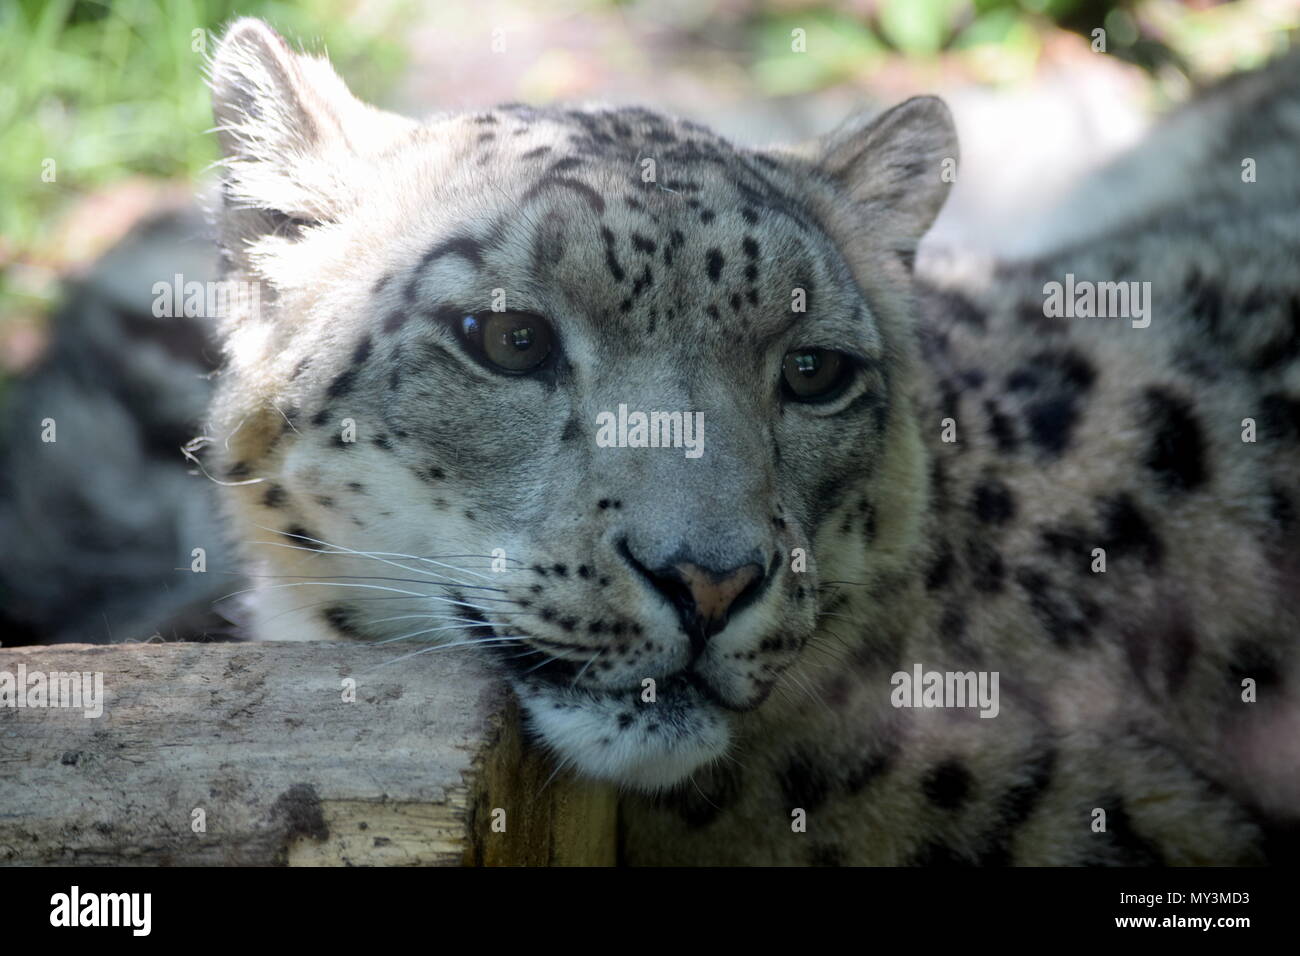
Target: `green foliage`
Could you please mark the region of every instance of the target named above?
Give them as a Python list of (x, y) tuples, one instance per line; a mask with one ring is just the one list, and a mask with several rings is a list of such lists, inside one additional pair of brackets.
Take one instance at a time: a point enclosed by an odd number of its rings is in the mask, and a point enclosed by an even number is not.
[[(111, 3), (88, 0), (13, 0), (0, 6), (0, 123), (5, 149), (0, 156), (0, 229), (11, 256), (37, 242), (61, 203), (69, 197), (130, 174), (183, 178), (199, 173), (216, 158), (214, 137), (202, 135), (213, 123), (203, 78), (204, 62), (223, 26), (239, 14), (263, 16), (290, 38), (301, 38), (311, 50), (321, 31), (328, 50), (362, 95), (377, 95), (396, 77), (404, 59), (400, 43), (382, 38), (402, 36), (395, 5), (384, 15), (353, 23), (343, 0), (311, 0), (295, 4), (272, 2), (237, 3), (233, 0), (119, 0)], [(54, 182), (42, 178), (50, 160), (54, 160)]]

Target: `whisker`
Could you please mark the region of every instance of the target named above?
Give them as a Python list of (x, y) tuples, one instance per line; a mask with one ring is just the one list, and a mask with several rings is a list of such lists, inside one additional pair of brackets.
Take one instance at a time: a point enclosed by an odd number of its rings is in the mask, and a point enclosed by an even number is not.
[[(430, 612), (404, 615), (400, 615), (377, 619), (365, 622), (367, 625), (371, 625), (400, 620), (418, 619), (437, 620), (470, 620), (446, 615), (437, 615)], [(533, 612), (527, 611), (494, 611), (495, 616), (529, 614)], [(489, 624), (483, 624), (475, 622), (476, 626), (492, 626)]]
[(592, 655), (578, 672), (573, 679), (570, 686), (574, 687), (586, 671), (604, 652), (606, 648), (602, 648)]
[(428, 653), (461, 647), (517, 643), (526, 639), (518, 635), (509, 635), (497, 638), (486, 638), (447, 644), (436, 644), (363, 669), (366, 671)]
[(457, 624), (449, 624), (438, 627), (414, 632), (404, 635), (370, 642), (370, 646), (378, 646), (408, 639), (425, 634), (434, 633), (450, 630), (467, 630), (471, 627), (482, 628), (491, 628), (492, 624), (476, 623), (469, 619), (452, 619), (462, 622)]
[[(317, 543), (324, 547), (307, 547), (272, 541), (253, 541), (247, 543), (309, 552), (316, 555), (359, 557), (372, 559), (413, 573), (434, 577), (436, 573), (388, 560), (380, 555), (391, 554), (386, 552), (364, 552), (346, 548), (306, 536), (282, 531), (276, 533), (286, 536)], [(446, 574), (436, 576), (448, 579), (453, 584), (463, 587), (482, 587), (458, 579)], [(472, 571), (465, 572), (489, 580), (485, 576)], [(429, 583), (444, 584), (441, 580)], [(450, 565), (442, 565), (446, 567), (455, 567)]]
[[(270, 622), (286, 614), (304, 611), (314, 608), (338, 603), (337, 597), (283, 610), (264, 620)], [(366, 596), (368, 597), (356, 597), (348, 599), (350, 603), (385, 601), (411, 601), (420, 599), (402, 596), (394, 597)], [(518, 612), (497, 612), (492, 613), (520, 613)]]
[[(496, 613), (495, 609), (439, 596), (377, 585), (357, 584), (342, 582), (312, 580), (243, 589), (213, 600), (214, 604), (242, 594), (250, 593), (259, 590), (270, 590), (282, 588), (322, 586), (379, 590), (429, 601), (451, 604), (455, 606), (471, 608), (479, 611)], [(480, 600), (507, 600), (505, 599), (484, 598)]]
[[(440, 582), (431, 582), (422, 580), (376, 575), (331, 575), (330, 578), (353, 580), (374, 580), (413, 584), (437, 584)], [(322, 580), (325, 576), (297, 574), (246, 574), (239, 572), (225, 572), (219, 571), (215, 573), (222, 573), (257, 579), (270, 579), (293, 578), (315, 581)], [(481, 589), (505, 593), (505, 589), (483, 585), (462, 585), (457, 583), (458, 587), (469, 589)], [(190, 571), (190, 568), (175, 568), (176, 571)], [(297, 549), (302, 550), (314, 551), (314, 549)]]
[(560, 772), (573, 762), (572, 758), (565, 757), (557, 760), (555, 768), (540, 789), (539, 793), (544, 792), (553, 780), (557, 777)]
[[(421, 569), (409, 567), (387, 559), (381, 555), (392, 553), (383, 552), (361, 552), (330, 542), (303, 535), (262, 526), (257, 526), (267, 532), (310, 542), (334, 549), (334, 552), (321, 552), (317, 549), (306, 549), (324, 553), (341, 553), (359, 557), (367, 557), (398, 568), (415, 573), (421, 573)], [(477, 577), (488, 578), (476, 572), (468, 572)], [(265, 544), (281, 544), (278, 542), (253, 542)], [(413, 556), (399, 555), (398, 556), (409, 559)], [(430, 560), (428, 559), (415, 559), (419, 560)], [(453, 566), (443, 565), (447, 567)]]

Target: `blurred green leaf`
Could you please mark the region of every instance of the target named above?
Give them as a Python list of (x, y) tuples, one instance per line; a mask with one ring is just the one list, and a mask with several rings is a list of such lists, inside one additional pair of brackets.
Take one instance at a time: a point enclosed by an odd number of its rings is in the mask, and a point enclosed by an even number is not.
[(979, 16), (959, 34), (954, 45), (959, 48), (968, 48), (983, 45), (1005, 43), (1022, 20), (1015, 10), (1005, 7), (995, 9)]
[(932, 56), (940, 50), (949, 31), (955, 14), (967, 4), (961, 0), (887, 0), (880, 9), (879, 17), (882, 33), (900, 51), (915, 56)]
[(755, 81), (762, 92), (768, 95), (786, 95), (813, 91), (860, 73), (876, 64), (885, 52), (883, 45), (867, 24), (839, 15), (811, 10), (807, 15), (788, 15), (763, 21), (758, 26), (755, 40), (756, 57), (753, 69)]
[[(349, 77), (360, 97), (375, 98), (395, 79), (403, 61), (400, 27), (403, 3), (389, 3), (386, 13), (358, 22), (348, 0), (305, 0), (295, 3), (224, 0), (9, 0), (0, 3), (0, 124), (5, 150), (0, 155), (0, 234), (11, 249), (28, 250), (49, 230), (59, 208), (75, 196), (126, 176), (141, 173), (161, 177), (195, 177), (216, 158), (214, 137), (204, 134), (213, 124), (203, 76), (204, 60), (224, 25), (237, 15), (263, 16), (293, 42), (303, 40), (311, 51), (326, 43), (337, 66), (344, 74), (361, 61), (366, 68)], [(56, 182), (44, 182), (40, 175), (46, 158), (57, 162)], [(204, 52), (193, 50), (195, 30), (203, 30)]]

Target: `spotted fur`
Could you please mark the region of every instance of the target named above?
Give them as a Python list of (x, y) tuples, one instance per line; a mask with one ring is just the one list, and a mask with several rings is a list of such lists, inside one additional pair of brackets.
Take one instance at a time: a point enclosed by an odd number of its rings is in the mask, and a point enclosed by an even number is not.
[[(230, 275), (263, 283), (262, 312), (227, 317), (224, 373), (212, 416), (218, 466), (261, 481), (227, 487), (228, 514), (259, 582), (256, 630), (261, 637), (472, 642), (516, 688), (532, 738), (574, 771), (623, 787), (623, 848), (628, 862), (972, 864), (1260, 862), (1297, 805), (1295, 640), (1300, 569), (1300, 343), (1294, 205), (1235, 219), (1226, 199), (1189, 209), (1173, 200), (1108, 233), (1014, 264), (915, 254), (943, 200), (957, 143), (945, 107), (922, 97), (798, 148), (741, 149), (696, 124), (641, 109), (504, 107), (413, 122), (359, 105), (323, 62), (294, 54), (260, 22), (243, 20), (224, 39), (211, 71), (227, 179), (218, 221)], [(529, 376), (505, 377), (470, 359), (454, 331), (461, 315), (488, 311), (502, 293), (508, 308), (548, 316), (560, 336), (556, 360)], [(719, 632), (691, 635), (646, 571), (686, 562), (717, 570), (753, 565), (762, 573)], [(1082, 278), (1152, 280), (1157, 314), (1152, 326), (1044, 317), (1042, 284), (1071, 271)], [(891, 674), (920, 662), (926, 669), (1000, 672), (1000, 715), (891, 707)], [(618, 406), (704, 412), (706, 454), (596, 447), (595, 416)], [(785, 402), (779, 386), (782, 355), (800, 346), (849, 352), (859, 368), (847, 391), (821, 406)], [(1259, 95), (1295, 126), (1296, 88), (1275, 82)], [(1241, 442), (1242, 418), (1258, 421), (1258, 442)], [(1245, 677), (1257, 682), (1259, 702), (1241, 702)], [(1093, 548), (1106, 549), (1107, 571), (1092, 570)]]

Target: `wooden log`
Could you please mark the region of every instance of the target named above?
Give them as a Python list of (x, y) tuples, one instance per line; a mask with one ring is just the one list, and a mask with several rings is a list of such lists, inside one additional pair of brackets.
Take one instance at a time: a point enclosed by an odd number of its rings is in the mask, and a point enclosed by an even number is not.
[(103, 675), (103, 715), (88, 718), (84, 708), (0, 706), (0, 864), (612, 865), (615, 856), (616, 796), (610, 788), (555, 775), (548, 759), (522, 745), (513, 698), (503, 684), (469, 654), (449, 649), (386, 664), (401, 653), (392, 648), (310, 643), (160, 644), (0, 648), (0, 694), (7, 675), (60, 672)]

